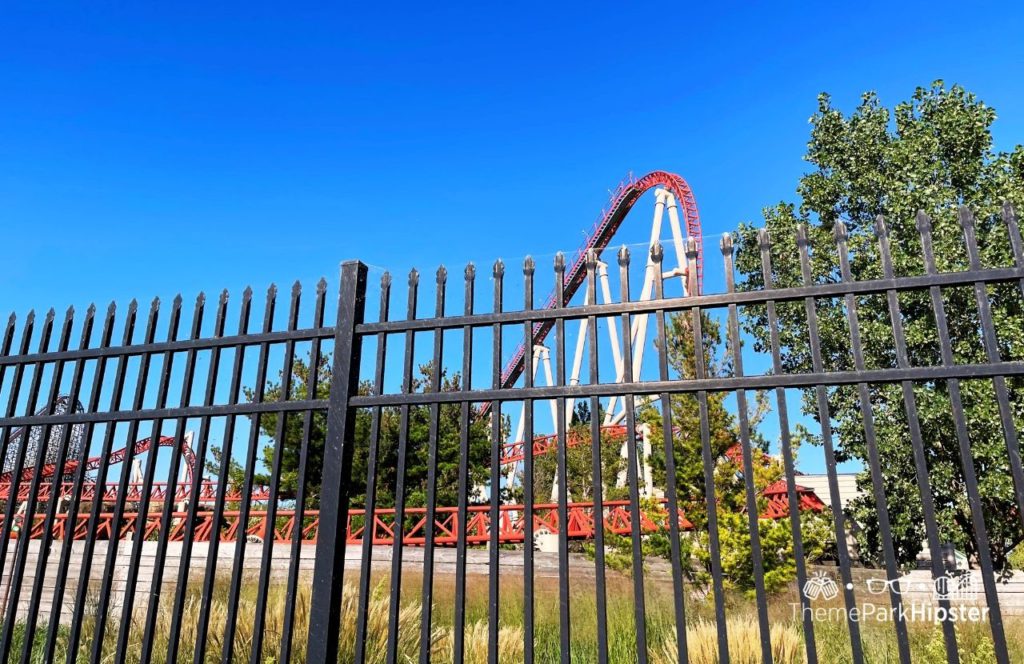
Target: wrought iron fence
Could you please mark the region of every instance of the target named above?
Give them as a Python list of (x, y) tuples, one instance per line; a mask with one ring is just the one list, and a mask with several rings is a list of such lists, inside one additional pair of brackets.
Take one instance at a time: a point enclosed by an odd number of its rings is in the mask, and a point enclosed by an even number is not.
[[(52, 310), (42, 322), (9, 320), (0, 346), (0, 393), (8, 403), (0, 421), (0, 588), (4, 598), (0, 661), (396, 661), (467, 660), (471, 594), (486, 593), (484, 651), (492, 663), (508, 658), (500, 651), (503, 624), (521, 625), (524, 661), (577, 661), (583, 639), (599, 662), (695, 660), (692, 626), (706, 602), (718, 661), (729, 661), (731, 612), (720, 528), (720, 462), (708, 398), (727, 392), (733, 400), (738, 445), (728, 455), (742, 491), (737, 507), (748, 541), (759, 658), (766, 663), (780, 659), (771, 638), (776, 589), (766, 585), (766, 561), (781, 552), (764, 549), (764, 519), (788, 520), (794, 568), (790, 592), (802, 650), (794, 656), (813, 663), (825, 658), (815, 612), (824, 594), (841, 610), (845, 657), (866, 662), (864, 627), (855, 610), (862, 601), (862, 570), (848, 539), (856, 525), (844, 509), (828, 509), (800, 487), (792, 438), (797, 420), (818, 428), (831, 506), (843, 505), (837, 468), (845, 441), (835, 431), (831, 400), (841, 388), (860, 408), (866, 486), (874, 505), (880, 553), (872, 591), (893, 611), (889, 627), (900, 662), (915, 658), (905, 563), (893, 544), (892, 516), (905, 508), (886, 497), (886, 463), (875, 431), (877, 385), (899, 386), (933, 580), (951, 579), (932, 482), (930, 445), (923, 439), (915, 387), (929, 384), (949, 396), (985, 629), (997, 662), (1010, 662), (1004, 600), (980, 487), (991, 470), (977, 467), (965, 417), (961, 381), (988, 381), (995, 396), (995, 416), (1006, 444), (1014, 524), (1024, 516), (1024, 477), (1014, 412), (1024, 361), (1001, 357), (990, 290), (1008, 285), (1024, 293), (1024, 251), (1012, 207), (1001, 215), (1013, 263), (985, 266), (969, 211), (959, 211), (968, 264), (964, 270), (939, 272), (928, 217), (918, 217), (923, 274), (895, 274), (885, 221), (876, 222), (878, 276), (854, 281), (847, 232), (837, 224), (833, 245), (839, 264), (831, 278), (818, 278), (807, 233), (747, 245), (761, 262), (761, 277), (736, 283), (733, 238), (722, 239), (725, 292), (696, 294), (698, 246), (688, 244), (690, 296), (666, 299), (658, 245), (647, 266), (654, 274), (654, 299), (630, 302), (630, 253), (618, 253), (621, 302), (570, 306), (559, 288), (552, 308), (534, 309), (535, 262), (524, 263), (522, 309), (505, 310), (504, 264), (494, 263), (492, 307), (475, 312), (477, 275), (472, 265), (463, 274), (463, 311), (446, 312), (447, 272), (437, 271), (434, 316), (417, 318), (419, 275), (413, 271), (404, 319), (391, 320), (392, 281), (385, 273), (381, 285), (377, 321), (365, 321), (368, 267), (355, 261), (342, 265), (336, 323), (326, 326), (327, 283), (318, 284), (308, 325), (300, 325), (301, 294), (293, 289), (283, 327), (275, 329), (277, 290), (270, 288), (259, 329), (251, 329), (252, 290), (244, 292), (229, 335), (228, 293), (219, 297), (211, 330), (204, 336), (205, 298), (196, 301), (188, 334), (179, 339), (183, 301), (175, 299), (165, 324), (154, 300), (138, 335), (134, 301), (121, 320), (120, 343), (114, 343), (118, 312), (91, 310), (76, 324), (71, 310), (59, 326)], [(517, 387), (502, 383), (505, 330), (520, 331), (530, 349), (540, 324), (554, 328), (555, 381), (539, 386), (528, 369)], [(622, 371), (612, 380), (598, 354), (598, 324), (616, 326), (621, 339), (630, 340), (634, 319), (653, 315), (658, 339), (655, 366), (645, 374), (630, 343), (622, 343)], [(968, 287), (973, 293), (984, 361), (957, 362), (949, 331), (944, 292)], [(602, 398), (625, 399), (623, 496), (610, 497), (601, 437)], [(783, 481), (771, 490), (756, 485), (766, 454), (760, 450), (750, 402), (766, 392), (774, 396)], [(912, 365), (901, 310), (907, 294), (927, 294), (940, 361)], [(868, 366), (858, 314), (863, 298), (884, 297), (892, 336), (892, 366)], [(835, 367), (822, 352), (819, 303), (837, 302), (850, 338), (851, 367)], [(828, 517), (834, 567), (811, 568), (801, 514), (809, 509)], [(802, 308), (809, 366), (786, 364), (787, 342), (780, 336), (780, 307)], [(741, 308), (759, 309), (766, 323), (766, 371), (745, 372), (752, 340), (741, 332)], [(589, 381), (566, 380), (566, 323), (583, 321)], [(454, 547), (452, 595), (441, 649), (436, 574), (442, 547)], [(704, 350), (710, 312), (719, 312), (726, 331), (728, 372), (712, 371)], [(577, 445), (590, 450), (590, 496), (570, 499), (570, 453)], [(537, 454), (553, 453), (559, 490), (552, 502), (535, 497)], [(679, 439), (699, 440), (699, 483), (680, 487)], [(656, 496), (643, 487), (650, 437), (657, 430), (664, 485)], [(632, 624), (628, 656), (612, 643), (609, 613), (628, 603)], [(443, 417), (455, 422), (454, 476), (439, 477)], [(509, 449), (502, 404), (524, 404), (525, 437)], [(945, 659), (958, 662), (962, 638), (953, 619), (938, 620)], [(775, 287), (774, 250), (797, 262), (802, 282)], [(682, 398), (696, 401), (699, 431), (683, 431), (671, 405)], [(444, 386), (445, 337), (461, 336), (456, 381)], [(667, 338), (682, 329), (691, 350), (688, 370), (679, 372)], [(537, 402), (555, 401), (552, 436), (535, 436)], [(418, 335), (431, 338), (430, 370), (422, 382), (415, 376)], [(669, 610), (654, 622), (646, 602), (655, 584), (668, 599)], [(474, 425), (488, 434), (484, 467), (473, 467)], [(587, 300), (594, 303), (599, 255), (586, 256)], [(425, 452), (425, 480), (407, 485), (414, 449)], [(539, 606), (557, 605), (557, 628), (538, 630)], [(787, 390), (807, 394), (810, 413), (793, 414)], [(575, 621), (572, 603), (593, 600), (593, 621)], [(536, 551), (536, 532), (557, 539), (554, 556)], [(593, 417), (574, 421), (567, 401), (586, 401)], [(586, 566), (594, 580), (576, 590), (571, 571)], [(694, 580), (690, 561), (703, 555), (706, 581)], [(518, 494), (504, 468), (522, 462)], [(383, 476), (395, 478), (387, 504), (380, 504)], [(418, 612), (409, 613), (410, 582), (418, 583)], [(438, 504), (439, 487), (457, 495), (457, 505)], [(554, 261), (554, 284), (565, 283), (564, 259)], [(958, 598), (939, 595), (935, 604), (949, 613)], [(666, 560), (662, 580), (650, 578), (657, 557)], [(610, 551), (629, 560), (622, 571), (611, 564)], [(480, 366), (489, 365), (490, 381), (473, 379)], [(557, 591), (539, 567), (553, 567)], [(485, 580), (470, 587), (471, 565)], [(388, 380), (389, 367), (400, 366), (400, 380)]]

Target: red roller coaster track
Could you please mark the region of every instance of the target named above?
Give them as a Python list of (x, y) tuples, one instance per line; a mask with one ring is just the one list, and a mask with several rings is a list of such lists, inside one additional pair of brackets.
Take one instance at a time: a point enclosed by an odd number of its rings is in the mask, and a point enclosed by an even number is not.
[[(369, 524), (364, 510), (351, 509), (348, 522), (348, 542), (359, 544), (368, 532), (375, 544), (392, 544), (397, 533), (393, 509), (378, 508)], [(157, 537), (161, 527), (161, 511), (141, 515), (128, 511), (116, 527), (113, 512), (100, 512), (95, 535), (101, 539), (132, 537), (137, 527), (145, 528), (145, 538)], [(239, 511), (225, 511), (219, 521), (211, 509), (198, 510), (192, 530), (194, 541), (209, 541), (217, 532), (223, 542), (237, 539), (242, 517)], [(273, 531), (274, 541), (291, 542), (296, 524), (295, 510), (278, 510), (276, 527), (270, 528), (265, 509), (251, 510), (245, 530), (248, 537), (264, 540)], [(155, 483), (149, 491), (151, 505), (158, 506), (169, 500), (181, 505), (194, 499), (201, 505), (210, 505), (216, 496), (217, 484), (201, 481), (197, 495), (191, 495), (192, 479), (178, 484), (173, 493), (165, 483)], [(567, 532), (571, 539), (587, 539), (594, 535), (596, 514), (593, 502), (574, 502), (569, 504)], [(509, 545), (526, 541), (523, 505), (501, 505), (498, 540)], [(633, 520), (628, 501), (605, 501), (602, 505), (606, 531), (628, 535)], [(766, 502), (760, 518), (777, 519), (788, 517), (787, 484), (780, 479), (761, 492)], [(491, 524), (488, 504), (471, 506), (466, 526), (468, 544), (481, 544), (489, 541)], [(89, 510), (78, 513), (69, 528), (69, 514), (59, 513), (51, 527), (55, 538), (85, 539), (88, 534)], [(435, 517), (436, 545), (455, 545), (458, 534), (457, 509), (438, 506)], [(425, 542), (426, 509), (411, 507), (406, 509), (407, 519), (401, 530), (404, 544), (414, 546)], [(533, 532), (559, 533), (557, 504), (535, 505)], [(116, 503), (119, 499), (118, 485), (110, 484), (98, 493), (96, 484), (87, 482), (81, 487), (82, 502)], [(663, 508), (640, 511), (641, 529), (651, 531), (668, 526), (669, 515)], [(265, 503), (271, 496), (269, 487), (256, 486), (247, 497), (234, 487), (226, 495), (227, 502)], [(319, 511), (307, 510), (303, 515), (300, 538), (306, 542), (316, 542)], [(796, 485), (800, 510), (821, 511), (825, 506), (811, 489)], [(173, 511), (169, 541), (182, 541), (187, 527), (187, 511)], [(502, 464), (518, 463), (525, 455), (525, 443), (517, 442), (503, 446)], [(556, 450), (557, 436), (541, 436), (534, 439), (531, 452), (536, 457)], [(130, 483), (122, 499), (129, 504), (142, 501), (144, 486)], [(46, 515), (37, 512), (32, 519), (30, 537), (42, 537)], [(619, 444), (627, 429), (620, 425), (602, 428), (610, 435), (610, 444)], [(16, 501), (28, 499), (30, 474), (19, 481)], [(182, 445), (190, 478), (196, 458), (190, 447)], [(0, 478), (0, 499), (8, 499), (12, 487), (8, 477)], [(591, 443), (588, 437), (569, 435), (566, 443), (571, 447)], [(58, 499), (68, 499), (73, 495), (74, 483), (64, 482)], [(681, 510), (677, 516), (681, 530), (691, 530), (694, 526)], [(38, 502), (46, 503), (51, 497), (50, 484), (41, 485)], [(148, 438), (135, 443), (136, 455), (152, 449)], [(110, 463), (123, 463), (127, 448), (112, 453)], [(159, 446), (173, 447), (174, 437), (161, 437)], [(85, 460), (89, 469), (99, 467), (99, 456)], [(42, 468), (46, 477), (54, 474), (53, 466)], [(738, 452), (731, 449), (726, 456), (735, 462)], [(65, 471), (73, 470), (78, 464), (70, 461)], [(18, 515), (19, 527), (24, 518)]]
[[(195, 455), (187, 440), (183, 437), (181, 449), (186, 471), (186, 481), (190, 484), (195, 461)], [(109, 453), (108, 463), (112, 465), (120, 464), (127, 458), (128, 448), (126, 447)], [(152, 438), (145, 438), (138, 441), (134, 444), (133, 457), (143, 454), (152, 447)], [(5, 488), (9, 487), (12, 479), (12, 472), (0, 474), (0, 498), (6, 498)], [(103, 457), (98, 456), (85, 459), (86, 471), (95, 471), (102, 465)], [(56, 469), (56, 464), (48, 464), (41, 467), (40, 471), (43, 478), (52, 477)], [(158, 440), (158, 446), (167, 447), (174, 447), (176, 442), (175, 437), (163, 436)], [(64, 476), (70, 475), (77, 469), (79, 462), (73, 459), (64, 465)], [(22, 470), (22, 482), (29, 480), (35, 476), (36, 470), (33, 466)]]
[[(584, 282), (586, 277), (585, 261), (589, 250), (594, 249), (598, 255), (605, 249), (635, 203), (646, 191), (659, 186), (670, 190), (675, 196), (683, 212), (687, 235), (695, 239), (697, 248), (697, 276), (698, 290), (702, 289), (702, 232), (696, 200), (688, 184), (681, 176), (663, 171), (654, 171), (638, 179), (631, 175), (620, 184), (611, 197), (609, 207), (602, 211), (591, 233), (569, 261), (562, 286), (564, 302), (569, 302)], [(523, 373), (526, 344), (525, 339), (518, 347), (510, 360), (503, 369), (501, 383), (503, 389), (512, 387)], [(533, 343), (541, 343), (555, 324), (550, 320), (535, 324), (533, 331)], [(557, 287), (549, 296), (542, 308), (554, 308), (557, 298)], [(485, 414), (489, 405), (485, 404), (480, 412), (481, 416)]]
[[(217, 484), (200, 480), (197, 493), (192, 491), (197, 460), (186, 435), (180, 442), (187, 478), (172, 488), (161, 482), (148, 487), (150, 505), (163, 505), (169, 500), (181, 506), (194, 500), (200, 507), (190, 525), (187, 512), (173, 511), (170, 532), (161, 534), (161, 510), (142, 514), (126, 512), (118, 524), (110, 512), (99, 513), (96, 536), (102, 539), (130, 537), (140, 527), (147, 538), (160, 535), (179, 542), (190, 529), (195, 541), (235, 540), (242, 529), (251, 538), (291, 541), (297, 530), (302, 541), (315, 542), (318, 529), (318, 511), (305, 510), (299, 524), (295, 510), (277, 510), (277, 521), (270, 525), (265, 509), (258, 509), (271, 498), (270, 488), (257, 486), (246, 497), (235, 487), (230, 486), (225, 499), (230, 503), (246, 501), (257, 507), (244, 525), (239, 511), (227, 511), (219, 516), (209, 509), (217, 493)], [(601, 255), (637, 200), (648, 190), (661, 186), (673, 193), (682, 209), (687, 235), (697, 241), (697, 291), (702, 281), (701, 230), (698, 210), (692, 190), (681, 176), (657, 170), (638, 179), (630, 176), (613, 192), (608, 209), (604, 210), (584, 243), (571, 258), (561, 289), (566, 303), (575, 295), (586, 279), (585, 260), (590, 249)], [(497, 528), (501, 543), (523, 543), (538, 532), (558, 533), (562, 529), (556, 504), (536, 505), (531, 529), (526, 527), (523, 505), (501, 505), (499, 523), (491, 524), (488, 504), (470, 506), (465, 530), (468, 544), (488, 543), (492, 529)], [(351, 509), (348, 524), (348, 542), (357, 543), (370, 536), (374, 544), (390, 544), (399, 536), (406, 545), (423, 545), (427, 527), (426, 508), (407, 508), (405, 522), (396, 525), (394, 509), (380, 508), (368, 519), (364, 510)], [(633, 518), (628, 501), (605, 501), (599, 511), (592, 502), (570, 502), (565, 529), (571, 539), (592, 538), (599, 517), (609, 533), (629, 534)], [(82, 503), (140, 503), (147, 489), (139, 483), (129, 483), (122, 496), (117, 485), (101, 487), (88, 480), (80, 487)], [(42, 477), (51, 477), (59, 470), (51, 464), (38, 468), (26, 468), (16, 482), (11, 473), (0, 474), (0, 500), (26, 501), (32, 488), (28, 484), (38, 471)], [(87, 536), (91, 509), (72, 515), (60, 512), (50, 527), (57, 538), (83, 539)], [(455, 545), (459, 531), (456, 507), (437, 507), (434, 525), (437, 545)], [(761, 492), (766, 501), (761, 518), (779, 519), (788, 516), (787, 483), (779, 480)], [(503, 369), (501, 388), (511, 388), (523, 372), (527, 348), (524, 340)], [(667, 527), (672, 516), (662, 507), (640, 512), (641, 529), (648, 532)], [(525, 441), (503, 444), (501, 459), (503, 465), (516, 464), (528, 454)], [(825, 506), (809, 488), (795, 486), (800, 510), (821, 511)], [(528, 453), (537, 457), (557, 449), (557, 436), (536, 436)], [(31, 537), (42, 537), (46, 515), (36, 513), (28, 520)], [(549, 320), (533, 326), (533, 343), (541, 343), (554, 326)], [(623, 426), (602, 427), (613, 443), (620, 444), (628, 429)], [(152, 438), (142, 439), (132, 445), (132, 458), (153, 450)], [(52, 498), (53, 482), (39, 484), (38, 504), (47, 504)], [(57, 501), (71, 498), (75, 489), (74, 482), (59, 483)], [(105, 460), (111, 464), (123, 463), (128, 458), (128, 447), (112, 452)], [(93, 456), (84, 461), (87, 472), (98, 469), (105, 459)], [(592, 444), (588, 437), (569, 434), (566, 445)], [(165, 435), (157, 441), (156, 447), (175, 447), (178, 439)], [(681, 510), (675, 517), (683, 531), (694, 527)], [(70, 461), (64, 465), (64, 477), (78, 470), (80, 461)], [(555, 307), (558, 291), (554, 289), (542, 306)], [(733, 449), (726, 455), (733, 460), (738, 453)], [(23, 525), (26, 517), (18, 515), (19, 525)]]

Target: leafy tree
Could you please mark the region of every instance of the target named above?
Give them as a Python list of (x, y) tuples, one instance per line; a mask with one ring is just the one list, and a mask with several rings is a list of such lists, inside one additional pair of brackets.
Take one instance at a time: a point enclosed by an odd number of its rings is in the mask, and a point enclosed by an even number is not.
[[(590, 425), (588, 420), (573, 424), (566, 433), (569, 444), (567, 451), (567, 476), (571, 500), (575, 502), (588, 502), (594, 499), (594, 476)], [(620, 449), (625, 436), (620, 433), (605, 430), (601, 431), (600, 451), (604, 500), (614, 500), (627, 498), (624, 490), (616, 490), (615, 485), (618, 474), (624, 465), (620, 456)], [(545, 503), (550, 500), (557, 468), (557, 446), (553, 446), (546, 454), (536, 456), (534, 462), (534, 499)]]
[[(1024, 148), (1018, 145), (1012, 153), (994, 152), (991, 130), (996, 112), (963, 88), (938, 81), (889, 110), (870, 92), (850, 116), (835, 108), (828, 95), (820, 95), (805, 158), (813, 167), (798, 183), (799, 205), (784, 202), (764, 210), (764, 220), (773, 242), (771, 253), (775, 287), (802, 284), (795, 234), (799, 223), (808, 228), (813, 278), (818, 284), (840, 280), (833, 226), (840, 220), (848, 227), (852, 277), (862, 280), (881, 277), (881, 265), (873, 227), (877, 215), (885, 215), (890, 232), (893, 267), (898, 276), (924, 272), (915, 214), (919, 209), (931, 216), (938, 271), (959, 271), (969, 267), (956, 207), (967, 204), (977, 215), (976, 231), (985, 266), (1013, 264), (1005, 228), (997, 216), (1002, 201), (1024, 202)], [(965, 414), (994, 560), (999, 569), (1008, 570), (1007, 555), (1023, 535), (1015, 503), (1008, 460), (991, 381), (962, 381)], [(870, 385), (871, 400), (896, 553), (901, 564), (912, 565), (926, 535), (902, 395), (898, 385)], [(947, 385), (943, 380), (914, 385), (941, 538), (972, 555), (976, 553)], [(953, 350), (957, 363), (986, 361), (973, 288), (943, 288)], [(911, 365), (928, 366), (940, 364), (938, 337), (927, 291), (899, 295)], [(868, 459), (856, 386), (830, 388), (828, 396), (839, 462)], [(858, 297), (862, 348), (868, 368), (896, 367), (892, 326), (884, 296)], [(842, 299), (821, 299), (817, 303), (824, 366), (829, 371), (852, 369), (851, 340)], [(1019, 284), (988, 289), (1003, 359), (1021, 359), (1024, 343)], [(807, 372), (812, 367), (802, 302), (778, 306), (784, 372)], [(858, 487), (867, 493), (848, 508), (860, 527), (860, 554), (877, 562), (881, 554), (881, 541), (868, 471), (858, 474)], [(744, 224), (738, 232), (737, 266), (748, 290), (763, 287), (756, 228)], [(765, 309), (746, 307), (744, 325), (759, 351), (770, 350)], [(1013, 412), (1024, 412), (1024, 382), (1012, 377), (1009, 381)], [(812, 393), (804, 393), (804, 412), (818, 419)]]
[[(438, 427), (436, 505), (455, 506), (458, 500), (458, 472), (460, 457), (461, 407), (456, 404), (443, 404), (437, 407)], [(406, 454), (406, 505), (425, 506), (427, 499), (429, 460), (429, 433), (432, 416), (431, 406), (409, 406), (409, 430)], [(384, 507), (394, 506), (397, 477), (401, 410), (398, 406), (380, 409), (380, 436), (377, 453), (377, 506)], [(298, 489), (299, 460), (304, 428), (304, 417), (300, 414), (290, 414), (285, 422), (279, 490), (283, 499), (294, 499)], [(369, 409), (358, 409), (356, 414), (351, 493), (352, 506), (357, 508), (365, 504), (372, 414)], [(471, 417), (469, 430), (468, 463), (468, 488), (487, 484), (490, 479), (490, 425), (488, 419)], [(318, 503), (326, 426), (324, 414), (315, 414), (311, 431), (307, 479), (307, 506), (315, 508)], [(273, 467), (279, 413), (265, 413), (259, 419), (260, 432), (270, 441), (262, 448), (262, 464), (266, 470), (255, 473), (255, 483), (270, 484), (268, 470)], [(291, 399), (307, 399), (310, 374), (308, 362), (298, 359), (292, 365)], [(317, 398), (328, 398), (331, 374), (329, 357), (323, 357), (317, 371)], [(433, 367), (428, 364), (420, 367), (419, 377), (413, 380), (412, 391), (429, 391), (433, 385)], [(438, 381), (441, 391), (461, 390), (461, 376), (442, 373)], [(268, 382), (262, 398), (266, 401), (275, 401), (281, 398), (281, 376)], [(243, 469), (233, 459), (228, 480), (238, 487), (243, 479)], [(214, 448), (213, 453), (214, 463), (207, 466), (211, 472), (218, 472), (221, 450)], [(366, 381), (359, 388), (361, 394), (371, 394), (372, 386)], [(255, 392), (248, 388), (245, 393), (250, 402), (255, 398)]]
[[(751, 592), (754, 586), (750, 532), (746, 512), (746, 486), (741, 464), (734, 452), (742, 445), (735, 416), (727, 404), (728, 393), (714, 392), (706, 396), (716, 506), (724, 581), (728, 588)], [(683, 570), (689, 579), (708, 585), (711, 579), (711, 556), (709, 548), (709, 520), (702, 449), (700, 407), (696, 394), (680, 394), (671, 396), (674, 455), (679, 506), (694, 527), (680, 539)], [(795, 577), (796, 565), (789, 519), (759, 519), (758, 528), (763, 554), (766, 588), (775, 592)], [(767, 504), (762, 490), (785, 476), (781, 461), (768, 455), (768, 442), (755, 429), (769, 406), (763, 394), (757, 393), (749, 417), (752, 427), (750, 443), (755, 460), (753, 482), (760, 514)], [(696, 377), (695, 348), (690, 313), (671, 316), (666, 334), (669, 363), (683, 380)], [(702, 313), (703, 353), (706, 376), (724, 376), (732, 373), (730, 355), (724, 351), (719, 321)], [(802, 531), (806, 557), (811, 561), (824, 557), (832, 548), (828, 514), (802, 514)], [(650, 426), (655, 487), (665, 487), (668, 481), (664, 452), (664, 434), (660, 410), (648, 405), (638, 412), (638, 420)], [(606, 560), (611, 567), (629, 571), (632, 560), (631, 538), (608, 534)], [(644, 554), (669, 558), (671, 545), (668, 532), (664, 529), (645, 535), (642, 545)], [(612, 451), (604, 475), (607, 484), (621, 466), (616, 443), (601, 446)], [(644, 512), (666, 524), (669, 516), (659, 501), (644, 501)], [(609, 497), (627, 498), (626, 489), (605, 489)], [(573, 466), (574, 448), (569, 451), (570, 470)], [(570, 480), (571, 489), (584, 488)], [(590, 435), (584, 429), (578, 435)]]
[[(706, 396), (711, 453), (715, 461), (713, 473), (722, 567), (726, 587), (751, 592), (755, 587), (750, 532), (746, 511), (746, 487), (740, 456), (734, 453), (742, 446), (736, 417), (726, 404), (728, 393), (712, 392)], [(705, 583), (710, 581), (711, 560), (704, 469), (702, 454), (700, 409), (697, 394), (679, 394), (671, 397), (677, 492), (681, 509), (694, 526), (693, 535), (684, 542), (684, 552), (691, 555), (690, 577)], [(796, 566), (793, 548), (793, 534), (788, 519), (759, 519), (758, 528), (763, 557), (765, 586), (770, 592), (779, 589), (795, 578)], [(769, 410), (766, 393), (756, 392), (749, 407), (750, 441), (754, 474), (753, 480), (759, 514), (767, 507), (762, 491), (785, 476), (781, 460), (768, 455), (769, 444), (757, 427)], [(671, 317), (666, 334), (670, 364), (682, 379), (696, 378), (696, 353), (691, 314), (685, 313)], [(708, 377), (732, 375), (731, 355), (723, 343), (720, 322), (704, 313), (701, 322), (705, 372)], [(811, 561), (824, 557), (831, 548), (832, 537), (827, 528), (828, 515), (805, 513), (802, 517), (802, 532), (806, 558)], [(652, 410), (644, 416), (651, 423), (656, 485), (665, 486), (664, 438), (660, 415)], [(659, 546), (666, 551), (669, 544), (665, 537)]]

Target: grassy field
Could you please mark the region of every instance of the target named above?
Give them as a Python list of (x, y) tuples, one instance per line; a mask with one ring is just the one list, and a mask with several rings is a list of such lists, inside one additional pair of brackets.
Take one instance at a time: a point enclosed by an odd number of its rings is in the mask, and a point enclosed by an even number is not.
[[(608, 581), (608, 633), (610, 662), (635, 662), (636, 645), (632, 580), (612, 573)], [(670, 582), (648, 578), (646, 585), (648, 647), (653, 664), (676, 663), (675, 629)], [(589, 663), (597, 660), (597, 615), (593, 580), (583, 577), (572, 579), (571, 608), (572, 662)], [(769, 608), (773, 657), (783, 663), (805, 661), (802, 625), (791, 604), (797, 601), (795, 594), (782, 594), (772, 597)], [(730, 659), (737, 664), (760, 662), (760, 638), (754, 602), (738, 594), (729, 596), (727, 606)], [(499, 655), (502, 662), (522, 662), (524, 644), (522, 579), (505, 578), (501, 583)], [(556, 579), (537, 579), (536, 594), (535, 652), (538, 663), (558, 662), (559, 606)], [(717, 638), (712, 600), (694, 595), (687, 598), (687, 638), (690, 661), (699, 664), (717, 663)], [(487, 578), (470, 578), (467, 596), (466, 662), (474, 663), (487, 661)], [(434, 662), (451, 661), (454, 606), (454, 580), (449, 576), (436, 577), (431, 642)], [(400, 661), (418, 661), (422, 577), (408, 572), (404, 575), (399, 635)], [(385, 577), (377, 578), (369, 617), (367, 661), (375, 664), (384, 661), (389, 603)], [(849, 635), (844, 620), (815, 621), (815, 631), (820, 661), (835, 664), (851, 661)], [(892, 623), (861, 622), (863, 645), (868, 662), (898, 662)], [(909, 624), (914, 661), (928, 664), (947, 661), (940, 629), (930, 622)], [(233, 661), (247, 661), (253, 637), (256, 587), (246, 583), (240, 601)], [(269, 602), (262, 662), (277, 662), (284, 619), (284, 587), (273, 586)], [(965, 624), (957, 629), (964, 664), (993, 661), (988, 624)], [(221, 662), (227, 613), (227, 585), (219, 585), (214, 596), (206, 662)], [(353, 661), (356, 596), (351, 585), (343, 597), (340, 663)], [(183, 632), (177, 637), (183, 651), (178, 661), (191, 661), (200, 608), (198, 592), (188, 596)], [(297, 600), (294, 662), (299, 662), (306, 647), (310, 589), (307, 582)], [(160, 607), (153, 662), (166, 663), (171, 618), (170, 595), (165, 595)], [(1012, 661), (1024, 663), (1024, 620), (1009, 617), (1006, 625)], [(143, 611), (137, 613), (130, 640), (128, 663), (140, 661)], [(104, 644), (105, 661), (113, 661), (117, 622), (110, 621)], [(57, 657), (63, 662), (66, 656), (66, 629), (62, 627)], [(86, 615), (84, 635), (90, 640), (95, 628), (95, 616)], [(34, 661), (42, 662), (41, 636), (37, 636)], [(78, 661), (88, 661), (84, 647)]]

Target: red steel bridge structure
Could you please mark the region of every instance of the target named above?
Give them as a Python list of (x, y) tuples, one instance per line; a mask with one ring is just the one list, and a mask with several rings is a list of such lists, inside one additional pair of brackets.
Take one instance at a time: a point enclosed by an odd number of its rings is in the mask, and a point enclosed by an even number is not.
[[(128, 507), (117, 524), (114, 513), (100, 510), (96, 536), (101, 539), (128, 539), (141, 527), (147, 539), (161, 537), (180, 542), (191, 529), (193, 541), (236, 541), (242, 527), (250, 539), (290, 542), (297, 527), (301, 529), (303, 542), (315, 543), (319, 524), (317, 511), (277, 508), (274, 523), (268, 521), (266, 508), (271, 496), (270, 487), (256, 487), (246, 496), (236, 487), (227, 488), (226, 504), (250, 503), (250, 510), (245, 524), (240, 510), (226, 510), (218, 523), (212, 508), (219, 488), (211, 480), (194, 481), (194, 473), (202, 471), (187, 434), (179, 442), (177, 437), (144, 438), (134, 443), (131, 459), (180, 444), (185, 477), (172, 488), (161, 482), (149, 487), (149, 511), (141, 515), (130, 508), (143, 502), (144, 486), (139, 482), (129, 482), (122, 497), (116, 483), (98, 487), (94, 481), (82, 484), (80, 498), (83, 509), (73, 516), (59, 509), (51, 526), (55, 539), (86, 539), (92, 510), (87, 505), (126, 502)], [(693, 191), (681, 176), (657, 170), (639, 179), (629, 176), (614, 192), (582, 246), (570, 259), (561, 288), (564, 302), (569, 302), (586, 280), (585, 259), (592, 249), (600, 254), (609, 244), (635, 203), (649, 190), (657, 188), (659, 206), (667, 201), (677, 246), (681, 243), (682, 230), (700, 246), (701, 226)], [(556, 501), (535, 505), (533, 525), (526, 527), (523, 505), (501, 505), (499, 523), (492, 523), (489, 504), (470, 505), (465, 530), (468, 544), (487, 544), (493, 527), (498, 529), (500, 543), (523, 543), (541, 533), (558, 534), (564, 526), (570, 539), (592, 539), (597, 519), (602, 518), (606, 532), (629, 535), (634, 517), (627, 501), (604, 501), (598, 510), (592, 502), (569, 502), (567, 523), (559, 523)], [(360, 544), (368, 536), (375, 545), (392, 545), (398, 536), (408, 545), (423, 545), (428, 526), (425, 508), (407, 507), (404, 523), (396, 525), (394, 509), (378, 508), (369, 517), (364, 510), (350, 509), (347, 541)], [(57, 496), (52, 495), (51, 482), (39, 483), (36, 515), (16, 514), (12, 537), (27, 527), (32, 538), (44, 537), (45, 506), (51, 501), (70, 502), (74, 485), (65, 481)], [(28, 499), (35, 472), (51, 478), (59, 469), (53, 464), (29, 464), (17, 479), (10, 472), (0, 473), (0, 501), (14, 500), (23, 505)], [(502, 465), (513, 470), (529, 453), (536, 457), (556, 451), (557, 436), (544, 434), (528, 442), (521, 440), (502, 444)], [(653, 495), (639, 515), (643, 532), (667, 529), (673, 517), (683, 531), (695, 528), (683, 511), (670, 516), (663, 501)], [(436, 507), (433, 539), (436, 545), (456, 545), (459, 528), (456, 507)], [(777, 519), (788, 517), (787, 484), (781, 480), (762, 490), (765, 505), (760, 518)], [(521, 343), (503, 369), (501, 387), (513, 387), (524, 372), (529, 351)], [(821, 511), (825, 506), (811, 489), (796, 486), (800, 510)], [(60, 472), (69, 478), (83, 462), (88, 472), (99, 468), (105, 459), (99, 457), (68, 461)], [(627, 436), (626, 426), (604, 422), (602, 438), (621, 445)], [(169, 501), (175, 504), (169, 533), (161, 533), (163, 505)], [(541, 344), (553, 327), (550, 321), (534, 326), (534, 343)], [(110, 454), (106, 461), (113, 466), (129, 458), (127, 446)], [(569, 447), (592, 444), (589, 438), (571, 434), (566, 439)], [(199, 508), (190, 524), (187, 507), (196, 500)], [(556, 305), (557, 289), (545, 301), (546, 309)], [(698, 254), (697, 283), (700, 289), (702, 265)], [(735, 461), (740, 451), (732, 449), (726, 456)], [(655, 234), (660, 227), (660, 213), (656, 211)], [(23, 430), (11, 438), (28, 439)], [(678, 221), (677, 203), (682, 212), (683, 224)], [(486, 405), (477, 416), (486, 415)]]

